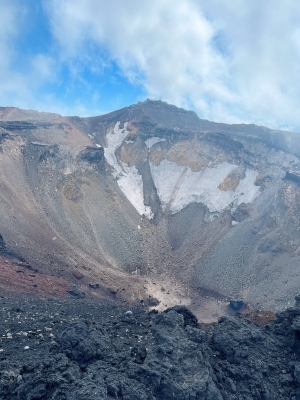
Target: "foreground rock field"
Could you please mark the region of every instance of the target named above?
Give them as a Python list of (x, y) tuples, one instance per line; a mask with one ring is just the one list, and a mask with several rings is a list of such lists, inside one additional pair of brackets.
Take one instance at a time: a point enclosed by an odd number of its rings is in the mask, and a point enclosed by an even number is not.
[(111, 302), (71, 298), (66, 300), (22, 298), (15, 300), (3, 296), (0, 300), (1, 323), (0, 342), (0, 400), (24, 399), (28, 400), (47, 399), (93, 400), (102, 399), (148, 400), (153, 399), (221, 399), (227, 400), (240, 399), (299, 399), (300, 365), (300, 308), (289, 309), (278, 315), (276, 320), (266, 325), (258, 325), (239, 315), (220, 318), (218, 323), (210, 325), (199, 325), (193, 314), (185, 307), (170, 308), (161, 313), (147, 311), (142, 308), (123, 308)]

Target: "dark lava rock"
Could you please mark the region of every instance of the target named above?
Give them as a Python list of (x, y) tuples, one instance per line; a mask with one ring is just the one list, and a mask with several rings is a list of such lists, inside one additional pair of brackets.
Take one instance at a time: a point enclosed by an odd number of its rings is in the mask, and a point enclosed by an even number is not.
[(109, 339), (105, 332), (105, 330), (101, 336), (101, 328), (95, 326), (95, 323), (91, 323), (87, 321), (80, 321), (69, 327), (64, 331), (60, 339), (61, 348), (67, 356), (75, 360), (79, 363), (84, 363), (93, 359), (104, 359), (109, 356), (110, 346)]
[(244, 304), (244, 301), (242, 300), (235, 299), (231, 299), (230, 302), (229, 306), (230, 306), (232, 310), (237, 311), (241, 310)]
[(265, 326), (259, 326), (239, 315), (220, 318), (219, 322), (206, 328), (199, 326), (195, 317), (186, 307), (178, 306), (168, 309), (162, 313), (148, 312), (142, 308), (127, 310), (113, 303), (71, 298), (66, 301), (56, 299), (19, 301), (2, 297), (0, 311), (0, 399), (20, 400), (55, 399), (77, 400), (112, 399), (140, 400), (171, 399), (201, 399), (206, 400), (263, 399), (267, 400), (298, 399), (300, 394), (300, 344), (299, 327), (300, 309), (290, 309), (278, 315), (276, 320)]
[(97, 283), (95, 284), (90, 283), (89, 286), (91, 288), (96, 289), (100, 288), (100, 284)]
[(183, 316), (184, 322), (184, 327), (189, 326), (197, 327), (198, 326), (198, 322), (196, 317), (195, 316), (187, 307), (178, 305), (176, 306), (175, 306), (164, 311), (167, 313), (172, 310), (179, 314)]
[(241, 203), (237, 208), (233, 214), (233, 219), (238, 222), (241, 222), (248, 218), (250, 213), (249, 206), (249, 205), (245, 203)]
[(84, 292), (79, 289), (75, 284), (74, 286), (71, 290), (67, 291), (67, 293), (76, 298), (81, 299), (85, 297), (86, 296)]

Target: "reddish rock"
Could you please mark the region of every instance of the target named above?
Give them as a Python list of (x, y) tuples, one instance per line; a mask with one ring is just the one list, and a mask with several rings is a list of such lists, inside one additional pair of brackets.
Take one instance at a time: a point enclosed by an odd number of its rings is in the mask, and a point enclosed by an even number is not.
[(84, 278), (84, 275), (78, 271), (72, 271), (72, 275), (77, 279), (79, 280)]

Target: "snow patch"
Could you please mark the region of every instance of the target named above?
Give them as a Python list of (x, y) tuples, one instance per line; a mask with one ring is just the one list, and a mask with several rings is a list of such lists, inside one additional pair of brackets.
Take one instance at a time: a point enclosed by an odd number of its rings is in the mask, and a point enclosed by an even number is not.
[(230, 205), (235, 209), (239, 204), (252, 202), (259, 193), (259, 187), (254, 185), (257, 174), (254, 170), (246, 169), (245, 178), (241, 180), (235, 190), (221, 191), (218, 187), (232, 170), (236, 168), (236, 165), (226, 162), (221, 163), (217, 167), (211, 168), (207, 167), (194, 173), (190, 168), (178, 165), (178, 164), (164, 159), (157, 167), (150, 162), (150, 167), (154, 182), (157, 189), (158, 195), (161, 201), (163, 210), (170, 210), (173, 214), (179, 211), (189, 204), (194, 202), (203, 203), (209, 208), (210, 212), (220, 212), (225, 209)]
[(64, 175), (70, 175), (72, 172), (70, 168), (71, 167), (67, 167), (65, 171), (64, 170)]
[(104, 148), (104, 155), (108, 163), (115, 169), (114, 176), (115, 178), (118, 174), (122, 173), (122, 167), (120, 163), (118, 161), (115, 154), (116, 150), (120, 147), (122, 143), (128, 134), (127, 127), (127, 123), (124, 124), (124, 128), (122, 129), (119, 128), (121, 122), (117, 122), (112, 131), (111, 131), (106, 135), (107, 147)]
[(122, 144), (129, 132), (127, 129), (127, 123), (124, 124), (124, 128), (120, 130), (120, 122), (117, 122), (113, 129), (106, 135), (107, 145), (104, 149), (104, 154), (107, 161), (114, 169), (113, 175), (117, 180), (118, 185), (126, 197), (141, 215), (145, 215), (150, 219), (154, 217), (150, 207), (144, 204), (142, 176), (138, 172), (135, 166), (130, 167), (125, 163), (118, 160), (115, 154), (116, 151)]
[(153, 216), (153, 214), (150, 207), (144, 205), (143, 190), (143, 185), (142, 176), (138, 172), (135, 166), (129, 167), (124, 163), (122, 163), (124, 169), (121, 174), (119, 174), (117, 178), (118, 180), (117, 182), (120, 188), (127, 198), (136, 209), (140, 215), (146, 215), (150, 220)]
[(165, 139), (157, 137), (154, 137), (147, 139), (145, 142), (146, 145), (147, 147), (149, 151), (153, 145), (159, 142), (165, 141)]

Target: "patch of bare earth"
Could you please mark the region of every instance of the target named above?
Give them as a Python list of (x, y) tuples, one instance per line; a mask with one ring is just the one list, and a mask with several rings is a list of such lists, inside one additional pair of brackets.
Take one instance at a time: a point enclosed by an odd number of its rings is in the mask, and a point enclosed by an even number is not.
[(255, 323), (259, 325), (266, 325), (275, 320), (276, 320), (276, 316), (273, 312), (269, 311), (255, 311), (248, 314), (246, 314), (246, 318)]
[(236, 189), (241, 179), (243, 174), (243, 170), (240, 168), (236, 168), (228, 174), (226, 178), (224, 180), (218, 187), (221, 191), (233, 190)]
[(0, 292), (28, 293), (46, 297), (57, 297), (62, 298), (67, 297), (67, 292), (71, 287), (70, 283), (61, 278), (40, 273), (40, 272), (35, 269), (31, 268), (28, 264), (20, 262), (19, 260), (0, 257)]

